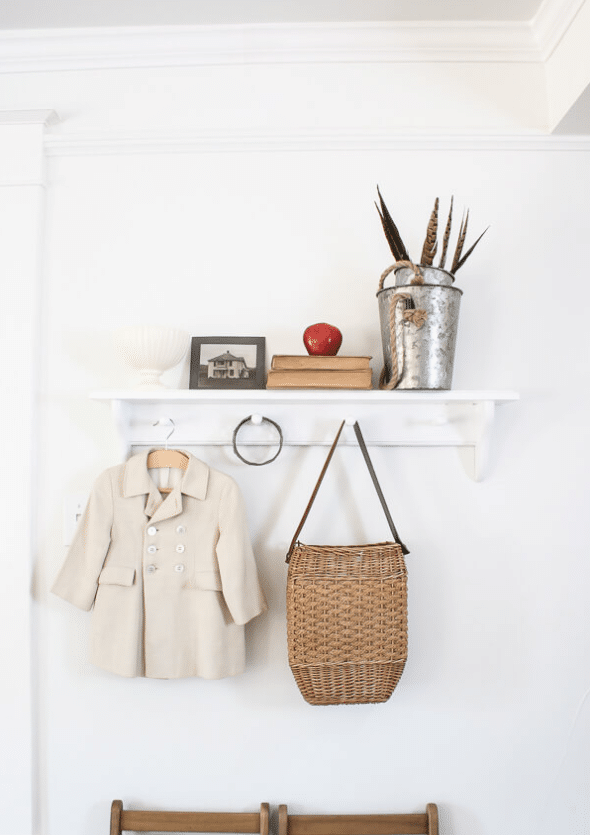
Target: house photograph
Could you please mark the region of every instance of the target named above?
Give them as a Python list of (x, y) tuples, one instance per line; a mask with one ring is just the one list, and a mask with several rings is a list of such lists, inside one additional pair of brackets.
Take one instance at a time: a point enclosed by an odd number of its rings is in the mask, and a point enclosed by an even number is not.
[(207, 377), (211, 379), (248, 379), (250, 371), (243, 357), (235, 356), (228, 351), (225, 352), (207, 361)]

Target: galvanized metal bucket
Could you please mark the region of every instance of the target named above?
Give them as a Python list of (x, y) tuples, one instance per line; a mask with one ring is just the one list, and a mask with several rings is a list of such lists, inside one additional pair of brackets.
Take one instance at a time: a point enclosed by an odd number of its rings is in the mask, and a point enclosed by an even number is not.
[(446, 270), (440, 268), (417, 266), (401, 266), (397, 263), (385, 270), (381, 277), (380, 289), (385, 279), (393, 272), (393, 282), (395, 286), (406, 286), (415, 282), (416, 276), (419, 273), (425, 283), (436, 285), (445, 285), (449, 286), (454, 284), (455, 276)]
[(395, 270), (396, 286), (383, 289), (383, 281), (392, 270), (387, 270), (381, 277), (380, 288), (377, 294), (383, 346), (384, 365), (379, 388), (407, 390), (446, 390), (451, 389), (460, 304), (462, 290), (451, 285), (455, 278), (450, 273), (435, 267), (412, 266), (398, 266)]

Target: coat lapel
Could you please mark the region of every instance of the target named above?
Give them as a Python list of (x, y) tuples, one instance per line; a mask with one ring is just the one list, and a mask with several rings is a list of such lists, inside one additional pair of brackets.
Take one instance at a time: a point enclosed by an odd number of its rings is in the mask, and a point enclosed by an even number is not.
[(155, 483), (151, 478), (147, 466), (147, 456), (151, 450), (147, 450), (143, 452), (133, 456), (126, 461), (123, 482), (123, 496), (126, 498), (147, 494), (144, 510), (145, 516), (151, 517), (161, 503), (162, 499)]
[(150, 521), (155, 522), (161, 521), (178, 515), (182, 512), (182, 499), (178, 484), (164, 499), (161, 503), (155, 510), (151, 516)]
[(183, 511), (182, 494), (189, 495), (201, 500), (206, 498), (209, 470), (208, 465), (186, 452), (189, 459), (189, 464), (181, 480), (164, 500), (149, 473), (147, 466), (147, 458), (151, 450), (147, 450), (130, 458), (125, 465), (125, 473), (123, 483), (123, 496), (128, 497), (147, 494), (144, 512), (151, 521), (161, 521), (178, 515)]

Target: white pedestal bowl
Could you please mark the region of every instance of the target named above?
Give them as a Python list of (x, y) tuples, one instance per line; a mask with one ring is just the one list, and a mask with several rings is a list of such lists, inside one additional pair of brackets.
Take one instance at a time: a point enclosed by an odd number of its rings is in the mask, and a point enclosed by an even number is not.
[(143, 389), (159, 389), (166, 388), (159, 378), (164, 372), (174, 367), (182, 360), (188, 349), (191, 336), (183, 330), (164, 326), (146, 325), (144, 326), (131, 326), (119, 329), (114, 336), (115, 344), (124, 363), (138, 372), (140, 378), (137, 387)]

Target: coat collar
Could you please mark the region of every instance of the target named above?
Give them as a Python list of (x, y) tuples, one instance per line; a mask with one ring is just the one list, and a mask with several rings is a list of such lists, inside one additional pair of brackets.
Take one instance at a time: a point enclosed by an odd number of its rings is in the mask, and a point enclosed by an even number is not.
[(182, 494), (201, 500), (206, 498), (209, 474), (209, 467), (204, 463), (186, 451), (181, 450), (189, 459), (188, 466), (179, 483), (163, 501), (155, 483), (150, 476), (147, 466), (147, 457), (152, 450), (148, 449), (143, 452), (133, 456), (127, 461), (124, 468), (123, 489), (124, 498), (147, 494), (145, 509), (146, 515), (154, 520), (169, 518), (182, 512)]

